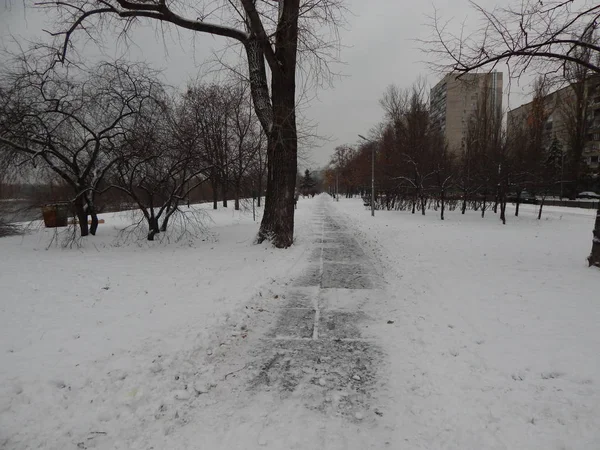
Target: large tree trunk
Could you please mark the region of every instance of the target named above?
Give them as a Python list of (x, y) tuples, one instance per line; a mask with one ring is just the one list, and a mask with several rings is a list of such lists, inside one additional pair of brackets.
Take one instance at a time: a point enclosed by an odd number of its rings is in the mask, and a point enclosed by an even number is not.
[[(280, 5), (280, 17), (276, 35), (275, 59), (278, 66), (272, 67), (271, 86), (272, 124), (267, 134), (268, 138), (267, 191), (264, 212), (257, 240), (260, 243), (269, 238), (277, 248), (286, 248), (292, 245), (294, 233), (294, 197), (297, 169), (297, 137), (295, 103), (298, 30), (298, 15), (300, 7), (300, 0), (288, 0)], [(251, 74), (254, 67), (250, 64)], [(256, 96), (254, 100), (258, 110)], [(263, 122), (257, 110), (257, 116)]]
[(267, 191), (264, 212), (258, 236), (257, 241), (271, 240), (276, 247), (283, 248), (291, 246), (293, 242), (294, 222), (294, 196), (297, 167), (297, 136), (295, 112), (295, 83), (293, 70), (292, 73), (274, 74), (272, 82), (273, 125), (268, 138), (268, 168)]
[(91, 235), (96, 235), (97, 230), (99, 223), (97, 212), (95, 208), (95, 206), (91, 206), (89, 210), (90, 215), (91, 219), (90, 232)]
[(593, 237), (592, 248), (590, 256), (588, 257), (588, 261), (590, 266), (594, 265), (595, 266), (600, 267), (600, 200), (598, 206), (594, 229), (593, 232)]
[(155, 235), (160, 233), (160, 230), (158, 220), (154, 215), (153, 212), (148, 219), (149, 227), (149, 231), (147, 236), (147, 240), (150, 241), (154, 241), (154, 239)]

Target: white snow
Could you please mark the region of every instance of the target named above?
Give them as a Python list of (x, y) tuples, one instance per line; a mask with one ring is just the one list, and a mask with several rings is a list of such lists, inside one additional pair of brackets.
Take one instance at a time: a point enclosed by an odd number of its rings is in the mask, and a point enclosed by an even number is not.
[[(130, 425), (123, 414), (131, 414), (142, 393), (157, 387), (166, 397), (172, 386), (148, 386), (145, 377), (162, 373), (179, 361), (211, 354), (226, 339), (221, 336), (220, 325), (234, 323), (241, 314), (240, 308), (267, 283), (290, 270), (301, 254), (302, 246), (282, 252), (265, 245), (252, 245), (259, 225), (252, 221), (252, 212), (238, 213), (231, 208), (210, 212), (210, 234), (191, 242), (165, 244), (141, 242), (122, 244), (117, 231), (130, 221), (129, 214), (105, 214), (97, 236), (88, 239), (85, 248), (63, 249), (54, 245), (47, 248), (55, 231), (42, 229), (24, 237), (0, 239), (0, 431), (0, 448), (65, 448), (86, 440), (88, 431), (114, 431), (115, 421)], [(176, 391), (167, 396), (182, 399)], [(77, 441), (78, 431), (86, 435)]]
[(600, 271), (587, 267), (586, 258), (590, 250), (595, 211), (547, 207), (539, 222), (536, 206), (522, 205), (519, 219), (509, 210), (505, 227), (490, 210), (483, 220), (477, 212), (447, 212), (443, 223), (436, 212), (428, 211), (425, 217), (407, 212), (377, 211), (374, 220), (359, 199), (342, 200), (335, 205), (351, 217), (366, 246), (372, 246), (388, 269), (385, 275), (390, 296), (382, 307), (396, 323), (381, 328), (381, 336), (390, 354), (389, 408), (393, 417), (386, 416), (394, 430), (394, 441), (407, 448), (482, 449), (600, 449)]
[[(105, 223), (83, 249), (46, 248), (53, 232), (43, 229), (25, 237), (0, 238), (0, 449), (53, 448), (154, 449), (353, 449), (376, 448), (437, 449), (600, 449), (600, 271), (586, 266), (595, 211), (547, 207), (540, 222), (533, 206), (521, 205), (521, 218), (510, 217), (504, 227), (490, 211), (484, 220), (476, 212), (447, 212), (443, 223), (432, 210), (426, 215), (378, 211), (373, 219), (358, 198), (331, 202), (330, 198), (300, 199), (296, 219), (296, 244), (286, 251), (252, 243), (258, 227), (250, 214), (218, 209), (205, 238), (177, 243), (114, 244), (117, 230), (127, 222), (127, 214), (104, 214)], [(385, 284), (361, 308), (370, 319), (369, 332), (383, 355), (370, 411), (355, 412), (353, 421), (306, 408), (299, 393), (274, 401), (269, 392), (248, 393), (245, 375), (257, 369), (253, 343), (276, 320), (273, 311), (289, 280), (302, 271), (321, 227), (312, 212), (322, 201), (348, 223)], [(351, 295), (331, 297), (330, 302), (352, 308), (359, 303)], [(314, 383), (325, 388), (329, 381), (320, 377)]]

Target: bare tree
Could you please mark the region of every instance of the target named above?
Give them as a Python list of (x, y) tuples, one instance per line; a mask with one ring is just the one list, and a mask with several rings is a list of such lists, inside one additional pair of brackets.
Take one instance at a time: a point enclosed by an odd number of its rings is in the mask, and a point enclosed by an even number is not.
[(250, 170), (251, 182), (251, 189), (257, 196), (257, 206), (261, 208), (261, 205), (264, 187), (266, 184), (266, 179), (265, 181), (267, 166), (267, 151), (265, 135), (261, 128), (260, 133), (260, 139), (258, 148)]
[(414, 198), (412, 212), (414, 213), (417, 200), (419, 201), (422, 215), (425, 215), (427, 199), (427, 185), (432, 179), (435, 173), (434, 154), (444, 151), (441, 140), (436, 139), (437, 135), (431, 126), (428, 104), (425, 99), (425, 84), (419, 80), (413, 87), (402, 120), (396, 124), (397, 139), (402, 157), (402, 164), (405, 169), (404, 173), (396, 178), (400, 184), (406, 183), (414, 189)]
[(454, 169), (454, 160), (453, 155), (450, 154), (447, 147), (444, 143), (440, 132), (436, 145), (439, 149), (435, 154), (434, 158), (435, 160), (435, 182), (438, 193), (440, 205), (440, 219), (445, 221), (445, 214), (447, 195), (448, 190), (452, 188), (455, 174)]
[[(560, 99), (559, 111), (562, 117), (565, 127), (565, 138), (567, 162), (567, 172), (570, 181), (568, 185), (569, 197), (574, 199), (580, 187), (583, 163), (583, 152), (587, 143), (590, 126), (593, 122), (593, 118), (590, 118), (592, 100), (598, 95), (600, 82), (597, 75), (593, 76), (588, 69), (582, 66), (569, 65), (567, 74), (568, 86), (565, 93)], [(588, 58), (590, 56), (582, 56)]]
[[(242, 44), (245, 50), (250, 83), (255, 110), (268, 139), (268, 168), (266, 204), (257, 241), (271, 240), (277, 247), (289, 247), (293, 241), (294, 219), (294, 195), (297, 166), (296, 89), (298, 59), (310, 58), (316, 71), (322, 74), (328, 70), (327, 61), (333, 46), (328, 36), (314, 26), (331, 26), (335, 37), (335, 28), (343, 9), (342, 0), (282, 0), (276, 3), (251, 0), (231, 0), (227, 2), (213, 2), (208, 0), (194, 3), (183, 0), (168, 2), (161, 0), (75, 0), (70, 2), (58, 1), (46, 1), (39, 4), (51, 11), (57, 11), (59, 28), (55, 34), (62, 41), (60, 57), (64, 61), (74, 33), (82, 30), (91, 35), (111, 27), (112, 31), (126, 34), (131, 25), (145, 19), (194, 31), (225, 37)], [(267, 65), (270, 71), (270, 90), (267, 74)]]
[(355, 186), (351, 163), (356, 153), (355, 149), (348, 145), (341, 145), (336, 147), (330, 161), (330, 167), (334, 174), (337, 189), (336, 194), (340, 188), (348, 198), (353, 194)]
[[(600, 46), (597, 42), (596, 34), (600, 13), (600, 4), (584, 2), (577, 8), (572, 0), (526, 0), (507, 7), (488, 10), (472, 2), (474, 8), (483, 20), (483, 27), (469, 35), (454, 35), (448, 29), (448, 24), (434, 14), (432, 26), (433, 34), (431, 39), (425, 42), (428, 51), (432, 52), (436, 58), (448, 62), (437, 66), (458, 73), (466, 73), (489, 67), (494, 67), (501, 62), (508, 64), (512, 77), (518, 77), (530, 70), (550, 76), (557, 75), (567, 76), (574, 66), (596, 75), (600, 74)], [(600, 206), (599, 206), (593, 232), (592, 250), (588, 259), (589, 264), (600, 267)]]
[(263, 146), (263, 137), (256, 117), (252, 109), (250, 99), (244, 86), (240, 86), (231, 90), (232, 99), (231, 118), (231, 136), (233, 141), (231, 147), (230, 171), (234, 192), (235, 209), (240, 210), (240, 198), (242, 194), (242, 184), (253, 164), (262, 156), (260, 153)]
[(221, 191), (223, 206), (227, 207), (227, 200), (229, 179), (231, 152), (233, 132), (232, 119), (235, 101), (228, 86), (214, 84), (208, 85), (198, 84), (193, 86), (189, 86), (184, 96), (181, 114), (181, 126), (186, 129), (186, 135), (193, 136), (197, 146), (197, 150), (203, 154), (203, 158), (210, 167), (210, 179), (213, 197), (213, 208), (217, 209), (219, 190)]
[(515, 203), (516, 201), (515, 216), (519, 215), (523, 190), (537, 190), (541, 188), (543, 179), (545, 157), (549, 143), (546, 137), (546, 123), (552, 112), (553, 105), (546, 101), (547, 85), (542, 76), (535, 81), (533, 101), (520, 109), (520, 113), (510, 118), (509, 131), (513, 136), (511, 157), (512, 161), (511, 186), (516, 192)]
[[(0, 141), (3, 158), (15, 166), (42, 164), (58, 175), (72, 190), (72, 200), (79, 223), (81, 235), (95, 234), (98, 226), (97, 209), (95, 201), (96, 194), (105, 176), (121, 157), (118, 150), (126, 135), (132, 131), (139, 116), (150, 111), (156, 103), (161, 87), (147, 68), (142, 65), (104, 62), (88, 70), (79, 66), (48, 66), (46, 61), (35, 54), (20, 55), (14, 62), (16, 69), (6, 69), (2, 77), (5, 94), (0, 101)], [(88, 226), (88, 216), (91, 216), (91, 227)]]
[(120, 150), (122, 156), (114, 167), (110, 188), (115, 188), (127, 194), (138, 206), (148, 225), (147, 239), (152, 241), (157, 234), (166, 231), (172, 216), (178, 212), (180, 205), (187, 197), (191, 191), (207, 181), (210, 168), (206, 166), (194, 142), (194, 136), (180, 135), (182, 130), (176, 122), (177, 117), (173, 117), (173, 107), (166, 103), (160, 108), (156, 108), (153, 115), (139, 119), (133, 132), (129, 135)]

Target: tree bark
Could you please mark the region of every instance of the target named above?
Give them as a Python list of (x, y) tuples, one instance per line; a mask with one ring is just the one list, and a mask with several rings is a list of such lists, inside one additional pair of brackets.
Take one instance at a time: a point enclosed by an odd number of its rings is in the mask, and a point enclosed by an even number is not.
[(599, 200), (593, 235), (592, 250), (588, 258), (588, 262), (590, 266), (600, 267), (600, 202)]
[(538, 220), (541, 220), (542, 212), (545, 200), (545, 197), (542, 197), (538, 214)]
[(211, 183), (213, 198), (213, 209), (216, 210), (218, 209), (218, 184), (216, 175), (213, 172)]
[(300, 0), (287, 0), (281, 4), (279, 24), (277, 28), (275, 58), (279, 67), (272, 67), (271, 84), (272, 125), (268, 132), (267, 193), (264, 212), (257, 238), (259, 243), (269, 238), (277, 248), (287, 248), (293, 244), (294, 228), (294, 195), (297, 171), (297, 135), (295, 105), (298, 29), (298, 13), (300, 9)]
[(223, 179), (221, 184), (222, 198), (222, 204), (224, 208), (228, 207), (227, 199), (228, 193), (228, 181), (225, 179)]
[(240, 180), (238, 179), (235, 184), (234, 201), (234, 209), (237, 211), (241, 210), (240, 209), (240, 192), (241, 188), (240, 184)]
[(96, 234), (99, 223), (99, 221), (97, 213), (95, 209), (96, 208), (92, 206), (89, 211), (91, 219), (90, 232), (90, 234), (95, 236)]
[(487, 199), (485, 195), (484, 195), (482, 204), (482, 208), (481, 217), (484, 218), (487, 205), (486, 204)]
[(261, 207), (262, 189), (262, 173), (259, 177), (258, 183), (257, 198), (257, 206), (260, 207)]
[(159, 229), (158, 219), (154, 216), (153, 212), (148, 220), (149, 224), (149, 231), (147, 236), (147, 240), (150, 241), (154, 241), (154, 239), (155, 235), (160, 233), (160, 227)]
[(441, 220), (444, 220), (445, 204), (445, 191), (446, 190), (442, 189), (440, 197), (441, 201)]
[(268, 137), (268, 168), (267, 191), (264, 212), (257, 240), (259, 243), (270, 239), (277, 248), (286, 248), (292, 245), (294, 228), (294, 194), (296, 181), (297, 163), (297, 136), (295, 110), (295, 72), (291, 72), (272, 75), (273, 126)]
[(89, 235), (88, 217), (86, 210), (86, 205), (83, 198), (83, 195), (79, 195), (75, 200), (74, 204), (75, 208), (75, 212), (79, 223), (80, 231), (81, 236), (84, 237)]
[[(169, 222), (171, 218), (175, 213), (178, 209), (179, 205), (179, 200), (174, 200), (172, 205), (171, 203), (165, 210), (164, 213), (165, 214), (161, 225), (160, 230), (162, 232), (166, 232), (168, 228)], [(188, 207), (189, 209), (189, 205), (188, 203)]]
[(93, 192), (90, 192), (86, 195), (85, 200), (87, 207), (87, 211), (91, 218), (91, 223), (89, 231), (91, 235), (96, 235), (97, 230), (99, 223), (97, 212), (94, 200), (94, 196)]

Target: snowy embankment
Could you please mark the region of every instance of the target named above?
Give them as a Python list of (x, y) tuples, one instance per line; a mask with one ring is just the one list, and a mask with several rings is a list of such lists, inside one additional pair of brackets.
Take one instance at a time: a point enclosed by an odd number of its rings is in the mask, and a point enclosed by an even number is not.
[[(151, 399), (171, 398), (175, 381), (165, 382), (162, 378), (197, 368), (199, 362), (230, 337), (230, 325), (235, 325), (243, 313), (243, 305), (273, 279), (284, 275), (297, 263), (305, 248), (300, 237), (298, 245), (286, 251), (275, 250), (269, 244), (253, 245), (260, 217), (254, 223), (251, 210), (240, 214), (231, 208), (209, 211), (205, 221), (208, 231), (201, 238), (169, 244), (138, 242), (123, 243), (118, 231), (132, 221), (129, 213), (105, 214), (97, 236), (88, 238), (84, 248), (63, 249), (56, 245), (48, 246), (54, 237), (54, 230), (40, 229), (26, 236), (0, 239), (0, 428), (0, 449), (91, 447), (108, 432), (114, 436), (124, 429), (130, 434), (139, 433), (138, 424), (155, 413)], [(299, 211), (297, 222), (302, 226), (304, 215)]]
[(600, 271), (588, 267), (585, 259), (590, 249), (595, 211), (546, 207), (541, 221), (536, 220), (536, 206), (522, 205), (519, 219), (509, 210), (508, 224), (504, 227), (490, 210), (483, 220), (477, 212), (448, 212), (445, 222), (439, 220), (439, 212), (429, 211), (425, 217), (404, 212), (376, 211), (375, 219), (363, 208), (361, 199), (341, 199), (336, 207), (354, 221), (363, 244), (377, 252), (388, 269), (385, 275), (390, 295), (382, 309), (394, 322), (380, 332), (390, 360), (389, 407), (393, 414), (384, 418), (395, 435), (396, 448), (431, 449), (599, 449), (600, 442)]

